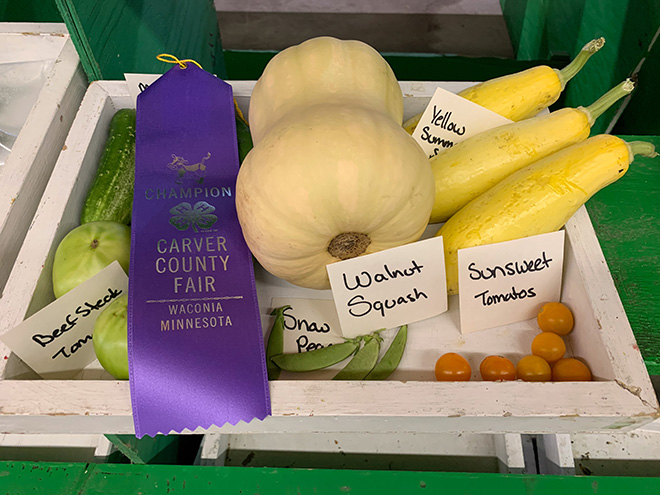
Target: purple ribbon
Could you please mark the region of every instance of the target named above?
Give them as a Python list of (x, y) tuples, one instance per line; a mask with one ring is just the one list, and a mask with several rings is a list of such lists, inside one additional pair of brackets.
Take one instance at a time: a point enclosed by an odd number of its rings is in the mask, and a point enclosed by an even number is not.
[(135, 190), (133, 204), (128, 317), (130, 386), (136, 437), (211, 426), (263, 418), (271, 413), (262, 334), (251, 255), (245, 243), (236, 213), (234, 191), (239, 166), (232, 89), (230, 85), (189, 63), (186, 69), (175, 66), (139, 95), (137, 107)]

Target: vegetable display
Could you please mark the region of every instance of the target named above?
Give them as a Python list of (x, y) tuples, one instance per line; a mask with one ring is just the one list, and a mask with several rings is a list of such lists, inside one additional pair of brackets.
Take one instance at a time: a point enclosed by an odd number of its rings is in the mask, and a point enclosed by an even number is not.
[(281, 52), (271, 60), (255, 88), (250, 106), (250, 124), (255, 145), (240, 169), (236, 186), (236, 207), (245, 239), (254, 256), (267, 271), (296, 285), (317, 289), (330, 288), (325, 265), (413, 242), (421, 236), (428, 222), (434, 195), (433, 176), (426, 156), (419, 145), (401, 128), (402, 96), (400, 88), (389, 66), (375, 50), (360, 42), (318, 38)]
[(470, 381), (472, 371), (470, 365), (464, 357), (456, 353), (450, 352), (444, 354), (436, 361), (435, 368), (435, 377), (437, 381)]
[(377, 335), (365, 337), (365, 344), (355, 354), (346, 366), (334, 376), (333, 380), (364, 380), (377, 363), (379, 354), (381, 337)]
[(549, 363), (539, 356), (533, 355), (527, 355), (519, 360), (516, 369), (517, 377), (523, 381), (534, 382), (545, 382), (551, 380), (552, 370)]
[(551, 332), (542, 332), (535, 337), (532, 342), (531, 347), (532, 354), (543, 358), (551, 365), (563, 358), (566, 351), (566, 346), (561, 336)]
[(270, 358), (280, 369), (297, 372), (313, 371), (329, 367), (340, 362), (354, 354), (359, 349), (360, 343), (360, 339), (352, 339), (340, 344), (335, 344), (330, 346), (296, 354), (279, 354)]
[[(592, 381), (592, 376), (588, 366), (577, 358), (565, 358), (566, 346), (561, 336), (567, 334), (565, 322), (570, 321), (570, 330), (573, 325), (573, 314), (567, 306), (560, 302), (546, 302), (540, 307), (538, 315), (547, 315), (538, 321), (541, 332), (532, 340), (531, 347), (532, 354), (521, 357), (516, 365), (508, 358), (498, 355), (489, 355), (481, 361), (479, 368), (482, 381), (494, 381), (498, 382), (518, 380), (530, 382), (563, 381)], [(471, 368), (467, 359), (463, 356), (454, 352), (449, 352), (442, 355), (436, 362), (434, 372), (437, 381), (469, 381), (471, 377)], [(547, 324), (548, 312), (553, 316), (560, 316), (561, 325), (561, 333), (555, 333), (556, 327), (549, 328)]]
[(122, 295), (104, 309), (95, 322), (93, 333), (93, 344), (96, 355), (103, 368), (115, 378), (121, 380), (127, 380), (129, 376), (127, 331), (128, 319), (127, 313), (128, 295)]
[(578, 209), (595, 193), (623, 176), (636, 155), (651, 156), (657, 155), (652, 144), (640, 141), (628, 143), (612, 135), (597, 135), (538, 161), (514, 173), (470, 202), (450, 218), (439, 230), (436, 235), (443, 236), (445, 255), (448, 294), (458, 294), (458, 279), (457, 254), (459, 249), (517, 239), (559, 230)]
[(110, 124), (109, 134), (99, 164), (95, 178), (86, 198), (81, 215), (81, 224), (98, 221), (111, 221), (129, 224), (131, 220), (131, 216), (135, 173), (135, 141), (136, 113), (135, 109), (121, 109), (114, 114)]
[[(599, 38), (591, 41), (585, 45), (573, 61), (561, 70), (554, 69), (547, 66), (538, 66), (513, 74), (500, 77), (474, 85), (458, 93), (462, 97), (514, 121), (519, 121), (533, 116), (557, 101), (567, 82), (575, 76), (586, 63), (592, 55), (602, 48), (605, 42), (604, 38)], [(412, 135), (423, 113), (419, 113), (405, 122), (403, 127)]]
[[(429, 224), (444, 222), (435, 235), (443, 237), (448, 295), (458, 294), (458, 250), (556, 231), (595, 193), (623, 176), (636, 155), (656, 156), (653, 146), (645, 142), (627, 142), (610, 135), (589, 136), (594, 121), (635, 86), (627, 79), (587, 107), (565, 108), (540, 117), (535, 114), (557, 101), (566, 84), (605, 43), (602, 38), (589, 42), (570, 65), (559, 71), (544, 65), (481, 83), (458, 94), (513, 121), (464, 140), (430, 159), (411, 136), (421, 113), (403, 124), (403, 92), (390, 66), (378, 52), (365, 43), (320, 36), (287, 49), (274, 56), (253, 88), (248, 123), (236, 106), (236, 127), (240, 167), (235, 187), (236, 210), (245, 240), (257, 262), (268, 272), (288, 282), (309, 289), (329, 289), (326, 265), (418, 241)], [(55, 296), (60, 297), (116, 260), (128, 274), (130, 254), (130, 229), (135, 167), (135, 109), (122, 109), (114, 114), (96, 176), (82, 207), (81, 226), (70, 232), (58, 246), (53, 263), (52, 279)], [(272, 311), (274, 322), (266, 343), (266, 366), (269, 380), (277, 380), (282, 372), (310, 372), (343, 363), (333, 380), (386, 380), (402, 361), (408, 338), (408, 325), (401, 326), (386, 351), (379, 331), (305, 352), (284, 354), (284, 312), (290, 305)], [(593, 379), (587, 364), (568, 356), (565, 338), (574, 328), (573, 314), (564, 304), (552, 302), (543, 305), (536, 316), (541, 332), (532, 341), (530, 353), (514, 363), (507, 357), (483, 354), (478, 373), (483, 381), (580, 381)], [(127, 296), (123, 296), (103, 311), (96, 321), (92, 342), (100, 363), (115, 379), (128, 379), (127, 330)], [(469, 360), (453, 351), (439, 356), (432, 371), (437, 381), (469, 381), (473, 375)]]
[(552, 332), (562, 336), (566, 335), (572, 331), (574, 324), (574, 320), (572, 312), (567, 306), (560, 302), (549, 302), (542, 305), (537, 314), (537, 322), (540, 329), (544, 332)]
[(128, 274), (130, 257), (130, 227), (117, 222), (90, 222), (82, 225), (69, 232), (59, 244), (54, 257), (52, 273), (53, 289), (56, 298), (61, 296), (90, 278), (116, 260)]
[(266, 346), (266, 362), (268, 378), (270, 380), (274, 380), (278, 378), (281, 370), (271, 359), (274, 356), (283, 353), (284, 337), (284, 311), (291, 306), (285, 306), (272, 310), (274, 311), (270, 314), (276, 316), (268, 338)]
[(385, 114), (401, 127), (403, 115), (403, 99), (399, 84), (391, 68), (380, 54), (370, 46), (359, 41), (344, 41), (329, 37), (317, 37), (281, 51), (267, 65), (252, 92), (248, 119), (255, 147), (271, 131), (278, 121), (303, 109), (328, 101), (350, 107), (356, 106), (371, 112)]
[[(320, 370), (341, 362), (350, 357), (350, 361), (334, 376), (333, 380), (386, 380), (397, 368), (403, 355), (407, 339), (407, 325), (401, 326), (384, 355), (379, 361), (380, 348), (383, 339), (380, 334), (385, 328), (366, 335), (350, 339), (340, 344), (331, 344), (325, 347), (303, 352), (283, 354), (282, 332), (283, 328), (282, 314), (289, 306), (279, 307), (270, 314), (275, 315), (275, 320), (268, 339), (266, 357), (268, 362), (268, 378), (272, 380), (278, 378), (281, 370), (296, 372), (304, 372)], [(272, 370), (273, 365), (278, 370)]]
[[(87, 194), (81, 215), (81, 224), (97, 221), (112, 221), (127, 224), (131, 223), (132, 205), (135, 175), (135, 143), (136, 109), (119, 109), (113, 116), (110, 123), (109, 132), (93, 183)], [(253, 146), (249, 127), (237, 105), (235, 105), (235, 121), (237, 136), (239, 163), (243, 161)]]
[(480, 195), (517, 170), (573, 144), (583, 141), (589, 137), (590, 129), (596, 119), (614, 103), (631, 92), (634, 87), (633, 81), (627, 80), (614, 88), (588, 107), (566, 108), (545, 115), (498, 127), (478, 134), (459, 143), (431, 159), (431, 164), (435, 180), (435, 198), (430, 223), (443, 222), (474, 198)]
[(511, 361), (503, 356), (492, 355), (486, 357), (481, 363), (479, 369), (483, 381), (510, 381), (516, 379), (516, 367)]
[(403, 355), (407, 341), (407, 334), (408, 326), (403, 324), (399, 329), (394, 339), (381, 359), (368, 374), (365, 378), (365, 380), (386, 380), (397, 368)]
[(575, 358), (564, 358), (555, 363), (552, 369), (552, 380), (560, 382), (563, 381), (592, 381), (592, 375), (587, 365)]

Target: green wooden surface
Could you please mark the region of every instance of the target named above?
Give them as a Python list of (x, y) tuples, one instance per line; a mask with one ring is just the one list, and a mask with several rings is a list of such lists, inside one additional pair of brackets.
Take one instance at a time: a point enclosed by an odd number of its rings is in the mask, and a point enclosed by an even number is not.
[[(519, 60), (533, 59), (542, 60), (565, 54), (573, 57), (586, 42), (601, 35), (607, 40), (604, 48), (592, 58), (583, 69), (566, 87), (563, 103), (568, 106), (589, 105), (612, 87), (635, 73), (640, 62), (647, 54), (652, 41), (660, 26), (660, 3), (656, 0), (500, 0), (514, 49)], [(606, 112), (594, 125), (593, 134), (605, 132), (623, 101)], [(647, 91), (655, 91), (656, 84), (649, 80), (639, 82), (648, 86)]]
[(660, 478), (581, 477), (458, 473), (426, 473), (393, 471), (323, 470), (179, 466), (113, 465), (0, 462), (0, 495), (51, 494), (97, 495), (114, 493), (150, 495), (167, 494), (261, 494), (268, 495), (301, 494), (329, 495), (362, 494), (408, 494), (455, 493), (464, 495), (505, 494), (555, 495), (562, 492), (583, 494), (614, 495), (631, 492), (637, 495), (657, 495), (660, 491)]
[[(447, 55), (400, 53), (383, 53), (384, 57), (391, 66), (398, 80), (403, 81), (415, 80), (420, 81), (480, 81), (509, 74), (529, 68), (536, 65), (543, 64), (558, 68), (565, 66), (569, 61), (568, 57), (541, 61), (524, 61), (487, 57), (467, 57)], [(268, 62), (277, 52), (268, 51), (224, 50), (228, 79), (233, 80), (255, 80), (259, 78)]]
[(619, 134), (629, 134), (660, 135), (660, 112), (657, 105), (658, 93), (658, 88), (660, 84), (660, 42), (655, 41), (638, 73), (638, 87), (633, 94), (629, 103), (614, 128), (613, 132)]
[(180, 436), (176, 435), (157, 435), (154, 437), (145, 436), (139, 440), (135, 435), (121, 435), (107, 434), (106, 437), (116, 448), (134, 464), (161, 463), (176, 463), (179, 447), (179, 442)]
[[(653, 375), (660, 374), (660, 157), (653, 158), (637, 157), (624, 177), (597, 193), (586, 205), (621, 299), (649, 373)], [(642, 140), (652, 142), (660, 152), (660, 136), (620, 136), (627, 141)]]
[(79, 0), (55, 0), (79, 54), (84, 69), (90, 81), (102, 79), (123, 79), (124, 73), (164, 73), (170, 66), (155, 59), (159, 53), (169, 53), (181, 58), (193, 58), (207, 70), (225, 78), (223, 55), (214, 6), (212, 0), (105, 0), (101, 1)]
[(29, 22), (52, 23), (62, 23), (63, 21), (54, 0), (0, 0), (0, 22)]

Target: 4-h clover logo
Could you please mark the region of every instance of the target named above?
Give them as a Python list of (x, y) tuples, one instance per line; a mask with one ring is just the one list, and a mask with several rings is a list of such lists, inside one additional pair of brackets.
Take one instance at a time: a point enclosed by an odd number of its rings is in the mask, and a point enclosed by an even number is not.
[(169, 219), (169, 223), (173, 225), (177, 230), (182, 231), (188, 230), (192, 226), (193, 232), (199, 232), (198, 228), (203, 230), (211, 228), (218, 220), (217, 216), (212, 214), (215, 210), (215, 207), (203, 201), (199, 201), (193, 206), (187, 202), (183, 202), (169, 210), (173, 216)]

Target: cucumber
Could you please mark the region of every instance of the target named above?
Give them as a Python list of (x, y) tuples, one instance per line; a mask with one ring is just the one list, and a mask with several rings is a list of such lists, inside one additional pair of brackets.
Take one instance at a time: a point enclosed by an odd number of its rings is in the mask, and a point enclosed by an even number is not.
[(121, 109), (115, 113), (111, 121), (109, 133), (94, 181), (89, 191), (84, 204), (81, 216), (81, 224), (98, 221), (112, 221), (130, 225), (135, 172), (135, 141), (136, 113), (135, 109)]
[[(135, 109), (122, 109), (115, 113), (110, 124), (110, 130), (100, 162), (96, 176), (86, 198), (81, 216), (81, 224), (97, 221), (113, 221), (130, 225), (131, 217), (135, 170), (135, 131), (136, 113)], [(239, 163), (243, 162), (244, 158), (253, 147), (249, 126), (237, 114), (236, 123), (239, 157)]]

